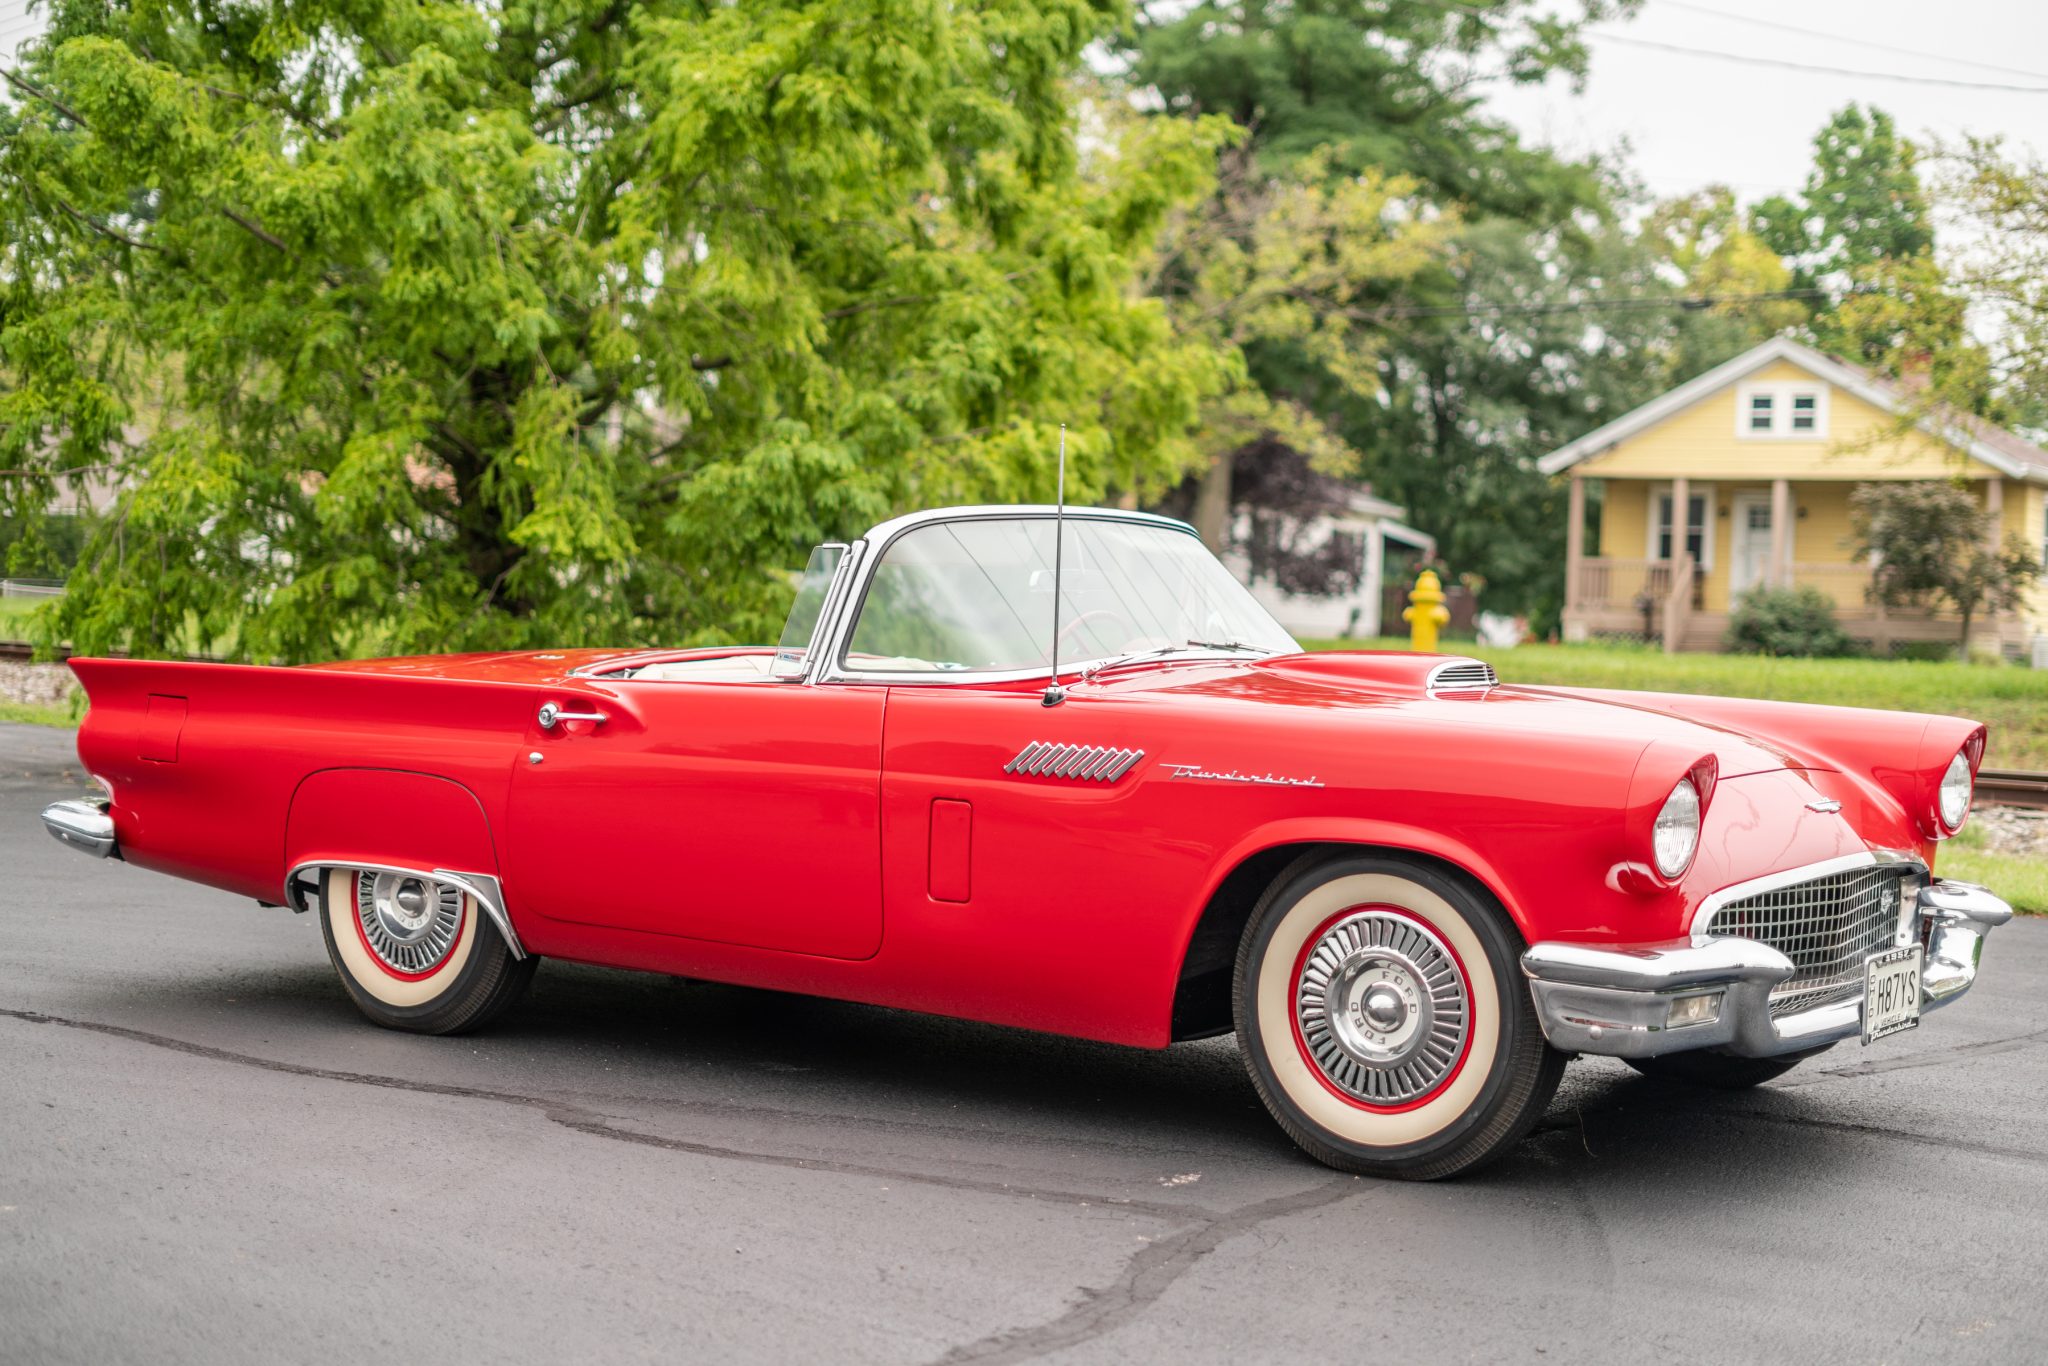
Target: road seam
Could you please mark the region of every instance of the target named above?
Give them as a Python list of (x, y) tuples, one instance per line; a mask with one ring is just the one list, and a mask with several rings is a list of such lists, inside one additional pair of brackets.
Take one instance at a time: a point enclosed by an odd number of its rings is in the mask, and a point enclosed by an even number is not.
[(958, 1191), (1082, 1206), (1099, 1206), (1176, 1223), (1223, 1218), (1222, 1212), (1200, 1206), (1133, 1200), (1119, 1196), (956, 1177), (844, 1161), (759, 1152), (621, 1128), (603, 1113), (557, 1099), (376, 1074), (350, 1072), (243, 1054), (126, 1027), (11, 1008), (0, 1008), (0, 1018), (79, 1030), (177, 1052), (203, 1059), (299, 1077), (448, 1098), (485, 1101), (533, 1111), (553, 1123), (582, 1135), (702, 1157), (799, 1170), (897, 1181)]

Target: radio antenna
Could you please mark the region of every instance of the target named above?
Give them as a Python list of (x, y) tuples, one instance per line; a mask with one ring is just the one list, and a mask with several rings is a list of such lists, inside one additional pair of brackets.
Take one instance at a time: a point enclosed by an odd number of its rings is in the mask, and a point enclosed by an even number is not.
[(1051, 664), (1052, 671), (1049, 685), (1042, 697), (1042, 705), (1052, 707), (1063, 701), (1066, 695), (1059, 682), (1060, 610), (1062, 590), (1064, 504), (1064, 478), (1066, 458), (1066, 426), (1062, 422), (1060, 430), (1056, 500), (1055, 535), (1055, 559), (1053, 581)]

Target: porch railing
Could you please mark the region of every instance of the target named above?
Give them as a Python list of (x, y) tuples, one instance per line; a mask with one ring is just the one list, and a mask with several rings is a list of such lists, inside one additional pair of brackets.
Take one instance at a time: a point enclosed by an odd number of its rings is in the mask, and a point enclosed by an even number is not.
[[(1671, 594), (1675, 566), (1671, 561), (1597, 557), (1581, 560), (1577, 583), (1570, 586), (1568, 605), (1579, 609), (1642, 612), (1646, 605), (1653, 605), (1659, 615)], [(1693, 575), (1693, 605), (1696, 610), (1703, 605), (1704, 575)]]

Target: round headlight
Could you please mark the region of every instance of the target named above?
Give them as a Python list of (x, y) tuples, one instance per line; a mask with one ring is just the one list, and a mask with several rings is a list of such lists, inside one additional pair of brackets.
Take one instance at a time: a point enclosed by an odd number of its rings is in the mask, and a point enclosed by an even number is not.
[(1951, 834), (1960, 829), (1967, 815), (1972, 794), (1973, 782), (1970, 766), (1966, 754), (1958, 753), (1951, 761), (1941, 781), (1938, 798), (1939, 814), (1944, 825)]
[(1676, 785), (1656, 817), (1653, 829), (1653, 855), (1658, 872), (1668, 878), (1676, 878), (1689, 866), (1697, 847), (1700, 828), (1701, 805), (1698, 791), (1689, 777)]

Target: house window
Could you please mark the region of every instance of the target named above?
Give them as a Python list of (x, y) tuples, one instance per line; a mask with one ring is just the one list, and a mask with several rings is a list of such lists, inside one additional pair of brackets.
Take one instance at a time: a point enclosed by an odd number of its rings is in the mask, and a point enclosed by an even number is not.
[[(1707, 520), (1711, 503), (1707, 493), (1688, 493), (1689, 512), (1686, 549), (1696, 564), (1707, 565), (1705, 550), (1708, 543)], [(1673, 497), (1668, 491), (1655, 495), (1656, 519), (1653, 549), (1655, 560), (1672, 560), (1673, 522)]]
[(1746, 384), (1739, 389), (1736, 435), (1748, 439), (1812, 439), (1826, 436), (1827, 423), (1827, 391), (1825, 386), (1809, 384)]

